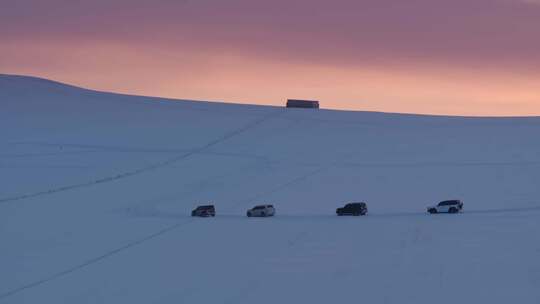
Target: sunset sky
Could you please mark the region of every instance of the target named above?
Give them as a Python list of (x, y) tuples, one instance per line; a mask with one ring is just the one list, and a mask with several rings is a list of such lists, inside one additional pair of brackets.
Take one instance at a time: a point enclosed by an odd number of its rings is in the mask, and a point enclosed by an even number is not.
[(325, 108), (415, 113), (465, 115), (540, 115), (540, 0), (332, 0), (183, 0), (0, 0), (0, 73), (39, 76), (98, 90), (186, 99), (281, 105), (288, 98), (318, 99)]

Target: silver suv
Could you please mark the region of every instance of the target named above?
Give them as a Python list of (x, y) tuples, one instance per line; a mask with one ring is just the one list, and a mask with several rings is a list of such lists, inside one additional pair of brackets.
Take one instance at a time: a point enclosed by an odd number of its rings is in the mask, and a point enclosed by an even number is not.
[(463, 209), (463, 202), (459, 200), (447, 200), (439, 203), (435, 206), (431, 206), (427, 208), (427, 210), (430, 214), (443, 213), (457, 213)]
[(251, 217), (263, 217), (274, 216), (275, 212), (275, 208), (271, 205), (259, 205), (247, 210), (246, 216)]

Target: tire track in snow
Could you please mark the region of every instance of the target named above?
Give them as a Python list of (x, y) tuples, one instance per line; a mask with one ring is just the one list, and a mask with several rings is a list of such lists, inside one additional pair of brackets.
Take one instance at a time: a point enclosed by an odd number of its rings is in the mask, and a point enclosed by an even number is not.
[(243, 133), (271, 119), (284, 113), (284, 110), (280, 110), (266, 115), (224, 135), (198, 148), (169, 159), (129, 171), (114, 175), (101, 178), (91, 181), (68, 185), (41, 191), (14, 196), (0, 199), (0, 203), (15, 201), (47, 195), (101, 184), (110, 182), (134, 176), (161, 168), (191, 157), (227, 140)]
[(55, 152), (35, 153), (5, 154), (0, 154), (0, 159), (25, 158), (47, 157), (49, 156), (59, 156), (70, 155), (85, 154), (90, 153), (99, 152), (99, 150), (83, 150), (81, 151), (77, 151)]
[[(54, 280), (58, 279), (102, 261), (110, 257), (142, 244), (154, 239), (169, 232), (186, 226), (194, 221), (192, 218), (166, 227), (156, 232), (128, 243), (120, 247), (116, 248), (96, 257), (89, 259), (82, 263), (53, 274), (49, 276), (10, 290), (0, 294), (0, 300), (4, 299)], [(227, 134), (218, 139), (211, 142), (199, 149), (191, 151), (192, 152), (161, 162), (159, 167), (154, 166), (147, 170), (155, 169), (176, 162), (194, 154), (204, 150), (244, 132), (270, 119), (283, 113), (283, 111), (270, 114), (248, 124), (241, 128)], [(71, 187), (56, 188), (59, 189), (65, 189), (52, 192), (53, 193), (72, 189), (92, 185), (94, 184), (86, 183)], [(278, 189), (291, 184), (308, 176), (304, 175), (278, 187)], [(25, 198), (33, 197), (50, 193), (27, 195)], [(6, 202), (5, 199), (0, 202)], [(270, 192), (278, 190), (274, 189)]]
[[(90, 259), (82, 263), (69, 268), (46, 277), (0, 294), (0, 300), (10, 297), (24, 291), (63, 277), (70, 274), (95, 264), (115, 255), (157, 238), (163, 235), (173, 231), (187, 226), (195, 221), (192, 218), (184, 221), (175, 223), (149, 235), (130, 242), (122, 246)], [(266, 191), (261, 192), (247, 199), (239, 200), (239, 202), (230, 207), (234, 207), (280, 191), (289, 187), (321, 172), (327, 169), (330, 166), (322, 166), (314, 170), (312, 170), (276, 186)], [(304, 242), (309, 233), (306, 231), (302, 231), (291, 239), (287, 239), (286, 243), (288, 247), (297, 245)], [(528, 208), (517, 208), (494, 210), (489, 210), (479, 211), (481, 210), (469, 211), (472, 213), (508, 212), (526, 210), (539, 210), (540, 207), (532, 207)], [(386, 214), (377, 214), (376, 217), (397, 216), (414, 216), (425, 215), (425, 213), (416, 212), (412, 213)]]
[(168, 226), (156, 232), (142, 238), (135, 240), (115, 249), (109, 251), (99, 256), (90, 259), (82, 263), (69, 268), (46, 277), (0, 294), (0, 300), (2, 300), (26, 290), (39, 286), (46, 283), (62, 277), (99, 262), (119, 253), (141, 244), (156, 238), (171, 231), (187, 225), (193, 221), (192, 219), (185, 221), (176, 223), (173, 225)]
[[(24, 285), (5, 292), (0, 294), (0, 300), (13, 296), (19, 293), (33, 288), (63, 277), (102, 261), (108, 258), (125, 251), (147, 242), (172, 231), (185, 227), (191, 223), (195, 222), (193, 218), (170, 225), (158, 231), (146, 236), (130, 242), (120, 247), (116, 248), (96, 257), (89, 259), (84, 262), (30, 283)], [(327, 167), (321, 167), (316, 170), (310, 171), (300, 176), (294, 178), (267, 191), (262, 192), (248, 199), (243, 200), (232, 206), (236, 206), (241, 203), (246, 203), (258, 198), (281, 190), (306, 179), (311, 176), (317, 174)]]
[[(72, 147), (85, 148), (90, 150), (73, 151), (67, 152), (56, 152), (34, 153), (8, 154), (0, 155), (0, 159), (5, 158), (16, 158), (39, 157), (53, 156), (74, 154), (97, 153), (147, 153), (151, 154), (153, 153), (170, 154), (185, 153), (193, 151), (193, 149), (175, 149), (171, 148), (153, 149), (134, 147), (86, 145), (78, 144), (53, 143), (33, 142), (18, 142), (12, 144), (17, 145), (42, 146), (65, 147)], [(211, 151), (203, 151), (198, 154), (242, 158), (250, 158), (255, 159), (270, 160), (269, 158), (261, 155), (245, 153)]]
[(499, 161), (501, 162), (493, 161), (492, 162), (486, 161), (441, 161), (409, 162), (397, 162), (379, 163), (375, 162), (369, 163), (363, 163), (347, 162), (337, 163), (338, 166), (352, 167), (381, 168), (407, 168), (411, 167), (415, 168), (428, 167), (484, 167), (507, 166), (535, 166), (540, 165), (540, 161), (533, 160), (531, 161)]
[[(289, 187), (297, 183), (305, 180), (310, 177), (315, 175), (327, 169), (327, 166), (323, 166), (296, 177), (290, 180), (276, 186), (275, 187), (265, 191), (262, 191), (250, 198), (249, 199), (241, 200), (235, 204), (233, 204), (229, 207), (237, 207), (244, 204), (252, 202), (260, 198), (277, 192), (281, 190)], [(231, 208), (226, 209), (230, 210)]]

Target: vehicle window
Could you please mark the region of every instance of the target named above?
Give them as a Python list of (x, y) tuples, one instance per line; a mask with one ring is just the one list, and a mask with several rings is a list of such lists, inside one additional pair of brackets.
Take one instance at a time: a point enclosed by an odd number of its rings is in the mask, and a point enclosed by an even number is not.
[(257, 206), (252, 209), (256, 210), (264, 209), (264, 206)]

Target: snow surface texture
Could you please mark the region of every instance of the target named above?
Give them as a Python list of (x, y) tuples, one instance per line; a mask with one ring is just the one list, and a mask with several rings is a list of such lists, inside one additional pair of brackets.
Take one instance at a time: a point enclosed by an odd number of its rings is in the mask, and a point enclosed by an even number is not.
[[(540, 303), (540, 118), (470, 118), (296, 109), (170, 100), (95, 92), (36, 78), (0, 75), (0, 303), (359, 303)], [(427, 215), (424, 207), (445, 199), (463, 199), (464, 213), (456, 215)], [(336, 217), (334, 209), (350, 201), (367, 201), (370, 215), (364, 217)], [(273, 218), (245, 218), (246, 209), (260, 203), (274, 204), (278, 214)], [(190, 218), (190, 211), (198, 204), (215, 203), (218, 215), (214, 218)]]

